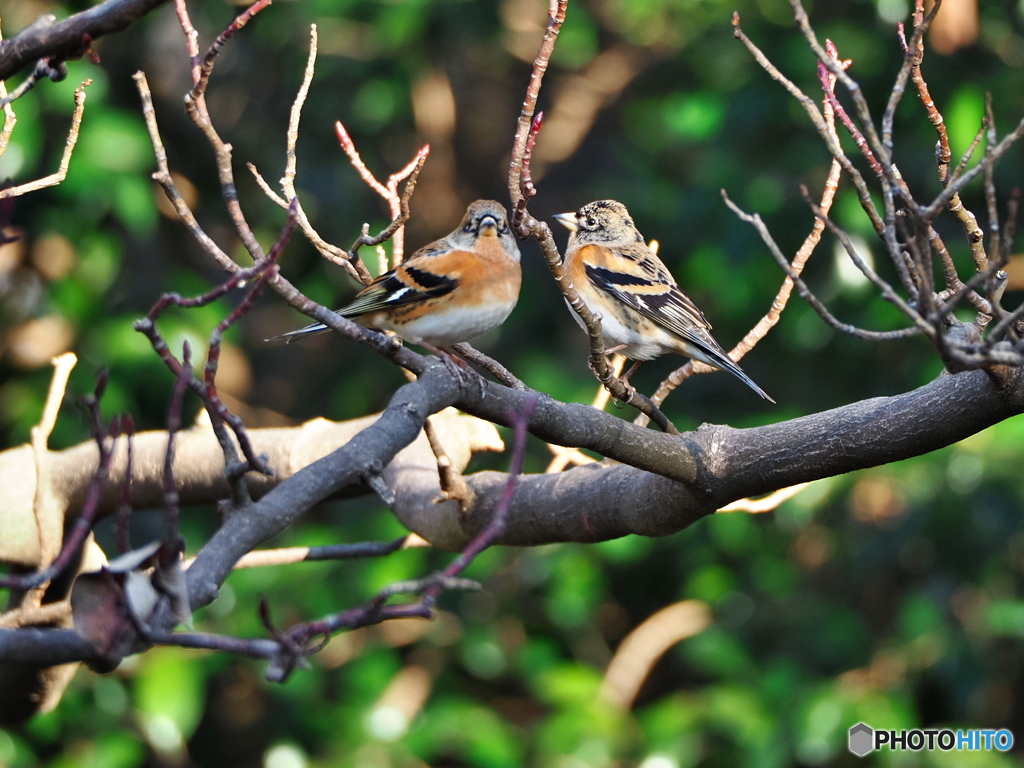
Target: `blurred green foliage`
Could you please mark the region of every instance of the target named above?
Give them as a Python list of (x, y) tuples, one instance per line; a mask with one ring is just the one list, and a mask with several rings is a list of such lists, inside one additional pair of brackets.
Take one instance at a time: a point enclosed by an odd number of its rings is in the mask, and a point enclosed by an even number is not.
[[(672, 537), (487, 552), (470, 569), (485, 592), (444, 597), (439, 621), (370, 628), (342, 636), (284, 687), (263, 682), (260, 665), (220, 655), (159, 649), (130, 660), (109, 677), (80, 673), (57, 710), (0, 737), (0, 766), (410, 766), (764, 766), (857, 764), (845, 749), (847, 728), (861, 719), (877, 727), (1007, 727), (1024, 739), (1024, 535), (1021, 525), (1024, 424), (1017, 418), (931, 456), (814, 484), (771, 514), (720, 514)], [(572, 3), (540, 102), (550, 115), (595, 84), (592, 73), (609, 50), (634, 61), (635, 72), (602, 100), (567, 159), (543, 163), (545, 133), (538, 144), (536, 215), (548, 216), (605, 196), (622, 199), (729, 346), (767, 310), (782, 277), (755, 234), (726, 211), (718, 190), (763, 215), (785, 251), (793, 252), (812, 224), (798, 185), (820, 188), (829, 159), (802, 112), (732, 38), (731, 13), (738, 8), (747, 32), (807, 93), (816, 93), (815, 65), (782, 0), (582, 0)], [(132, 324), (164, 290), (200, 294), (222, 277), (175, 219), (158, 213), (152, 155), (130, 74), (147, 70), (170, 159), (203, 224), (224, 249), (243, 257), (220, 200), (211, 153), (180, 107), (189, 80), (183, 40), (170, 7), (100, 44), (101, 66), (75, 61), (65, 83), (44, 83), (16, 104), (19, 122), (0, 172), (18, 182), (50, 173), (63, 146), (76, 85), (92, 77), (79, 145), (63, 185), (18, 199), (11, 221), (23, 238), (0, 264), (0, 426), (7, 446), (24, 442), (39, 416), (49, 375), (45, 356), (72, 347), (81, 358), (70, 389), (89, 392), (101, 365), (112, 369), (104, 410), (133, 413), (140, 428), (161, 428), (172, 380)], [(365, 221), (382, 228), (388, 215), (337, 149), (332, 122), (342, 119), (370, 167), (381, 177), (405, 164), (422, 142), (432, 143), (407, 235), (412, 248), (450, 230), (466, 202), (481, 197), (505, 198), (507, 151), (548, 5), (540, 0), (319, 1), (271, 6), (231, 41), (217, 65), (208, 97), (218, 130), (232, 143), (241, 203), (263, 244), (272, 244), (285, 218), (246, 175), (245, 161), (273, 180), (281, 173), (288, 110), (305, 63), (310, 21), (320, 26), (320, 57), (299, 140), (298, 188), (323, 237), (347, 246)], [(781, 405), (771, 409), (725, 376), (697, 377), (666, 403), (669, 414), (683, 429), (708, 421), (753, 426), (921, 385), (937, 375), (940, 363), (922, 339), (878, 345), (838, 336), (795, 298), (777, 328), (743, 363)], [(261, 340), (304, 322), (269, 296), (226, 337), (233, 375), (223, 386), (250, 425), (357, 416), (383, 406), (402, 378), (370, 352), (337, 339), (273, 348)], [(380, 560), (242, 571), (232, 576), (217, 602), (195, 616), (200, 629), (255, 637), (263, 632), (255, 606), (266, 595), (280, 626), (363, 602), (383, 585), (447, 563), (444, 553), (411, 549)], [(984, 3), (978, 42), (947, 57), (928, 52), (925, 72), (958, 156), (974, 137), (990, 92), (1001, 131), (1024, 115), (1022, 3)], [(589, 402), (596, 387), (585, 366), (585, 344), (533, 247), (526, 245), (524, 297), (510, 321), (482, 344), (533, 386), (564, 400)], [(834, 40), (879, 115), (901, 58), (893, 26), (908, 10), (901, 0), (816, 3), (810, 13), (820, 37)], [(706, 602), (714, 622), (657, 660), (632, 707), (624, 711), (600, 696), (603, 672), (623, 638), (656, 611), (683, 599)], [(826, 239), (808, 267), (807, 278), (840, 318), (875, 329), (899, 324), (895, 311), (846, 270)], [(378, 504), (364, 501), (321, 508), (274, 544), (307, 545), (394, 537), (401, 528)], [(896, 151), (902, 170), (922, 198), (938, 189), (932, 159), (934, 136), (918, 103), (908, 95), (897, 114)], [(296, 237), (281, 262), (290, 279), (320, 302), (344, 301), (354, 286)], [(198, 350), (230, 304), (226, 299), (203, 309), (168, 312), (160, 323), (174, 350), (186, 339)], [(863, 763), (889, 766), (1010, 766), (1016, 756), (883, 753)], [(29, 359), (17, 352), (17, 331), (48, 317), (70, 329), (61, 347)], [(835, 217), (881, 259), (851, 188), (841, 185)], [(202, 3), (191, 9), (206, 44), (238, 11), (228, 3)], [(5, 34), (13, 34), (44, 9), (40, 3), (10, 0), (3, 6)], [(57, 448), (85, 439), (83, 415), (69, 404), (52, 439)], [(213, 510), (188, 510), (184, 529), (193, 550), (215, 529)], [(1021, 180), (1019, 148), (996, 171), (1004, 193)], [(634, 381), (650, 390), (673, 363), (645, 364)], [(968, 257), (955, 225), (942, 232), (966, 271)], [(424, 86), (431, 76), (451, 92), (455, 115)], [(543, 469), (547, 451), (532, 445), (531, 471)], [(981, 215), (985, 204), (977, 187), (964, 198)], [(60, 17), (86, 3), (51, 7)], [(500, 456), (478, 466), (504, 467)]]

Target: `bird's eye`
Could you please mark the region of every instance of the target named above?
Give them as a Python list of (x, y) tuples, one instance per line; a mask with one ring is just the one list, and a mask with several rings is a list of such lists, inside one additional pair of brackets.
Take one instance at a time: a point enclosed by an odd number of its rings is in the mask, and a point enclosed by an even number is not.
[(596, 228), (597, 224), (597, 220), (593, 217), (588, 217), (585, 223), (588, 228)]
[(463, 227), (463, 231), (467, 233), (471, 233), (475, 230), (472, 223), (468, 223), (467, 225)]

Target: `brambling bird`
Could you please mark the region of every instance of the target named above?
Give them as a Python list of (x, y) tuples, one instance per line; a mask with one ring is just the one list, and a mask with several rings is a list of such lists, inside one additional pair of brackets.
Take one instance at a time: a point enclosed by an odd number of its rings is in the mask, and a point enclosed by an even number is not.
[[(459, 227), (447, 236), (419, 249), (398, 266), (381, 275), (360, 291), (351, 303), (336, 312), (369, 328), (393, 331), (405, 340), (433, 350), (472, 339), (500, 325), (509, 315), (517, 303), (521, 282), (520, 253), (508, 223), (505, 208), (497, 201), (479, 200), (469, 206)], [(290, 342), (300, 337), (328, 330), (325, 324), (314, 324), (275, 338)]]
[[(718, 369), (730, 372), (767, 400), (775, 402), (735, 364), (710, 333), (711, 326), (701, 311), (679, 287), (665, 265), (646, 244), (624, 205), (614, 200), (601, 200), (587, 204), (574, 213), (563, 213), (553, 217), (571, 231), (564, 262), (567, 275), (583, 301), (592, 312), (599, 314), (608, 353), (620, 351), (636, 362), (624, 378), (628, 378), (641, 362), (672, 352), (698, 360)], [(573, 312), (578, 323), (585, 328), (583, 321)]]

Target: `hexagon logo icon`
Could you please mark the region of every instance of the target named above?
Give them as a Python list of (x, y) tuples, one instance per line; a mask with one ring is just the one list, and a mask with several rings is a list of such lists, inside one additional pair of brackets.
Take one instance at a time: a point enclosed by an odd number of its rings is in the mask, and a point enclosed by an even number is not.
[(861, 722), (849, 728), (848, 743), (848, 748), (851, 753), (859, 757), (863, 757), (873, 751), (873, 729), (865, 723)]

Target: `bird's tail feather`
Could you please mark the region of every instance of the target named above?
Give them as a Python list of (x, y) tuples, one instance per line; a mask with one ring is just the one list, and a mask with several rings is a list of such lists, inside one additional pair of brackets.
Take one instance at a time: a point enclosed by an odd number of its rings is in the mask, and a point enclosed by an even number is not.
[(328, 326), (321, 323), (316, 323), (284, 334), (266, 339), (267, 342), (283, 341), (286, 343), (291, 343), (299, 339), (310, 335), (314, 335), (322, 332), (328, 330)]
[(727, 355), (716, 350), (710, 349), (705, 349), (708, 358), (701, 361), (719, 369), (727, 371), (735, 376), (763, 398), (774, 404), (776, 401), (763, 390)]

